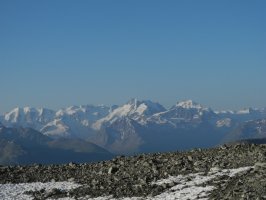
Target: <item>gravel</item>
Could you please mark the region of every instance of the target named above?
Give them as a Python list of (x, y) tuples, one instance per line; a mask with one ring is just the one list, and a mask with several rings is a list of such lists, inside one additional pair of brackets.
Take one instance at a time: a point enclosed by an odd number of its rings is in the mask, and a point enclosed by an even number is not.
[(154, 197), (163, 193), (178, 185), (178, 181), (161, 184), (153, 184), (164, 179), (181, 175), (189, 177), (188, 175), (199, 173), (204, 176), (210, 174), (213, 170), (220, 171), (227, 169), (234, 169), (248, 167), (247, 170), (242, 171), (233, 175), (222, 175), (209, 180), (201, 184), (202, 187), (209, 186), (213, 188), (208, 194), (208, 198), (213, 199), (266, 199), (266, 145), (241, 144), (225, 145), (210, 149), (194, 149), (190, 151), (182, 152), (177, 152), (146, 154), (128, 157), (122, 156), (117, 157), (113, 160), (87, 164), (79, 164), (71, 163), (64, 165), (39, 165), (37, 164), (29, 166), (0, 166), (0, 184), (16, 183), (53, 182), (73, 182), (82, 186), (66, 191), (57, 189), (46, 191), (48, 190), (29, 191), (26, 193), (32, 195), (35, 199), (58, 198), (67, 197), (78, 198), (87, 196), (91, 197), (110, 196), (114, 198), (127, 197)]

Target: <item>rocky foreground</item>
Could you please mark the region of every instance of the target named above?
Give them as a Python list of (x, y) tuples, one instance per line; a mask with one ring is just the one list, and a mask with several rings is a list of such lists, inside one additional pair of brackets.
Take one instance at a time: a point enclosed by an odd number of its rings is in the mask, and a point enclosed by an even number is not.
[[(76, 183), (78, 186), (68, 190), (52, 189), (28, 189), (25, 194), (35, 199), (56, 199), (60, 198), (69, 199), (92, 199), (98, 197), (98, 199), (113, 199), (129, 197), (134, 197), (134, 199), (157, 199), (162, 194), (170, 194), (169, 199), (171, 192), (184, 191), (186, 189), (190, 191), (201, 190), (198, 194), (189, 199), (266, 199), (266, 145), (242, 144), (226, 145), (211, 149), (196, 149), (185, 152), (157, 153), (153, 154), (145, 154), (129, 157), (120, 156), (112, 160), (91, 164), (80, 164), (70, 163), (66, 165), (52, 165), (46, 166), (42, 165), (22, 166), (0, 166), (0, 187), (4, 188), (7, 184), (29, 183), (33, 184), (37, 182), (48, 183), (67, 182)], [(187, 196), (178, 194), (171, 199), (188, 199)], [(166, 196), (160, 199), (169, 198)]]

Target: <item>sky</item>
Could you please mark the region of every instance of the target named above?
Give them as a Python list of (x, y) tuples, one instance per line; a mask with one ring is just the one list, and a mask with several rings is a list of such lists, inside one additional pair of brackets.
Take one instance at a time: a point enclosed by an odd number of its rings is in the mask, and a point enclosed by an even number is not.
[(169, 107), (181, 100), (190, 99), (217, 110), (226, 109), (237, 109), (249, 107), (266, 107), (266, 0), (225, 0), (221, 1), (205, 0), (198, 1), (194, 0), (95, 0), (48, 0), (44, 1), (28, 0), (0, 0), (0, 112), (6, 112), (18, 106), (46, 107), (56, 109), (72, 105), (99, 104), (111, 105), (116, 104), (120, 105), (132, 98), (137, 98), (141, 100), (149, 99)]

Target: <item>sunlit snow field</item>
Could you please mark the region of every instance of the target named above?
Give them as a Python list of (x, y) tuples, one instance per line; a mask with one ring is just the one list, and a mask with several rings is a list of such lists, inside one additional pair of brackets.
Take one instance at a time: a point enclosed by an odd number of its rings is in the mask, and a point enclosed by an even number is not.
[[(156, 182), (152, 183), (153, 184), (159, 185), (167, 183), (173, 183), (173, 187), (162, 193), (156, 196), (152, 197), (137, 197), (123, 198), (119, 198), (119, 200), (158, 200), (191, 199), (208, 199), (208, 193), (215, 189), (215, 187), (210, 185), (205, 186), (201, 186), (202, 184), (219, 177), (225, 175), (232, 177), (236, 175), (237, 173), (249, 170), (252, 167), (244, 167), (236, 169), (227, 169), (221, 170), (214, 168), (211, 169), (207, 176), (202, 173), (198, 173), (186, 175), (172, 176), (166, 179), (163, 179)], [(37, 182), (35, 183), (8, 184), (0, 184), (0, 199), (11, 200), (19, 199), (24, 200), (29, 200), (33, 199), (33, 197), (24, 193), (27, 191), (38, 191), (42, 189), (51, 190), (55, 188), (61, 190), (68, 191), (75, 188), (82, 186), (73, 182), (51, 182), (43, 183)], [(116, 200), (110, 196), (108, 197), (100, 197), (96, 198), (84, 197), (78, 198), (81, 200)], [(74, 200), (74, 198), (67, 197), (65, 198), (61, 198), (61, 200)]]

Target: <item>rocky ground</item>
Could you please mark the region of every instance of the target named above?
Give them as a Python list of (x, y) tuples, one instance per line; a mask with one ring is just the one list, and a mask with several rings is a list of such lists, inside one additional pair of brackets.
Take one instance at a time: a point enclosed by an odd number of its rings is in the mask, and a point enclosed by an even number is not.
[[(161, 180), (182, 175), (186, 178), (187, 183), (192, 180), (190, 174), (201, 174), (202, 177), (210, 175), (213, 170), (220, 172), (225, 169), (234, 169), (246, 167), (233, 175), (222, 173), (218, 176), (199, 182), (197, 186), (213, 188), (203, 198), (216, 199), (266, 199), (266, 145), (244, 144), (225, 145), (211, 149), (196, 149), (185, 152), (157, 153), (153, 154), (145, 154), (129, 157), (120, 156), (112, 160), (91, 164), (80, 164), (70, 163), (66, 165), (52, 165), (46, 166), (42, 165), (22, 166), (0, 166), (0, 184), (17, 183), (56, 182), (60, 182), (65, 181), (78, 183), (81, 186), (68, 191), (56, 189), (48, 191), (44, 189), (25, 192), (37, 199), (58, 198), (69, 197), (76, 199), (83, 197), (91, 198), (96, 197), (112, 196), (113, 198), (128, 197), (148, 197), (151, 199), (179, 185), (179, 181), (167, 181), (161, 184), (153, 184)], [(196, 198), (200, 199), (201, 195)]]

